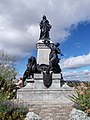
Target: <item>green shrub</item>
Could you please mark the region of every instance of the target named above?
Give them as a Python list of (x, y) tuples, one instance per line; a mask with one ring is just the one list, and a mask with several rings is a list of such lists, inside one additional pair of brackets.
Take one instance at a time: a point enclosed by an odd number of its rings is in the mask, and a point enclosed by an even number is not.
[(16, 87), (13, 81), (14, 80), (6, 80), (2, 77), (0, 75), (0, 95), (2, 95), (2, 97), (0, 97), (2, 100), (4, 96), (4, 100), (6, 96), (6, 99), (12, 99), (16, 97)]
[(18, 105), (11, 101), (8, 101), (6, 100), (10, 100), (16, 97), (16, 90), (15, 86), (16, 87), (13, 83), (13, 79), (14, 79), (17, 73), (15, 69), (15, 67), (16, 59), (12, 56), (11, 56), (6, 53), (2, 51), (0, 51), (0, 120), (24, 120), (25, 115), (28, 110), (22, 106)]
[(72, 101), (75, 103), (76, 103), (78, 109), (84, 111), (88, 114), (89, 117), (90, 115), (90, 83), (89, 82), (85, 83), (81, 82), (81, 84), (80, 82), (78, 86), (75, 86), (75, 90), (77, 94), (76, 96), (74, 95), (70, 96)]
[(1, 101), (14, 99), (16, 98), (16, 91), (18, 90), (8, 87), (7, 91), (5, 88), (6, 87), (2, 87), (0, 91), (0, 101), (3, 100)]
[(0, 105), (0, 120), (24, 120), (25, 116), (28, 111), (29, 110), (21, 105), (15, 103), (11, 101), (7, 101), (5, 102), (1, 102)]

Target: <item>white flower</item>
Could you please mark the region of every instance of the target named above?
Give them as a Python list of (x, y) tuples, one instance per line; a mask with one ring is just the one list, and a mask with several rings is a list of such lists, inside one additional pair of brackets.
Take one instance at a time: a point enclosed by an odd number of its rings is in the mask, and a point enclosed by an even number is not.
[(2, 87), (1, 90), (4, 90), (4, 87)]
[(16, 92), (15, 88), (13, 91), (14, 92)]
[(10, 97), (11, 96), (7, 96), (8, 100)]

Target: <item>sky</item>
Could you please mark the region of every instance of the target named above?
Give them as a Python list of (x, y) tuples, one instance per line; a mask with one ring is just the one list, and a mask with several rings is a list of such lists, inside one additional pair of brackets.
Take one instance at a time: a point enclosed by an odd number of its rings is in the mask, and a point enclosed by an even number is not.
[[(74, 75), (80, 77), (84, 75), (90, 76), (90, 47), (89, 49), (90, 41), (90, 0), (38, 0), (0, 0), (0, 50), (6, 51), (11, 55), (15, 56), (17, 58), (18, 62), (16, 68), (21, 76), (26, 69), (27, 59), (32, 55), (36, 57), (37, 56), (36, 43), (39, 39), (40, 30), (39, 29), (39, 23), (41, 20), (43, 15), (46, 15), (52, 26), (52, 28), (50, 32), (50, 36), (51, 40), (55, 43), (60, 41), (60, 48), (62, 52), (64, 55), (63, 57), (59, 56), (61, 58), (60, 65), (62, 69), (63, 74), (67, 80), (69, 75), (69, 77)], [(88, 79), (89, 81), (89, 76)], [(81, 79), (83, 78), (78, 78)]]

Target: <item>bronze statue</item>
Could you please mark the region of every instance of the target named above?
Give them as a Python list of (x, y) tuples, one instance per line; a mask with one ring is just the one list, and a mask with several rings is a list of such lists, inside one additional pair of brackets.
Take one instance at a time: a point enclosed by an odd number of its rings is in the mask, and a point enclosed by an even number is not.
[(37, 72), (37, 67), (36, 58), (32, 56), (28, 59), (27, 68), (24, 73), (23, 77), (23, 81), (24, 81), (28, 78), (33, 77), (33, 74)]
[(60, 69), (59, 63), (60, 59), (58, 58), (58, 54), (59, 54), (63, 55), (58, 47), (59, 47), (60, 44), (58, 43), (56, 44), (55, 44), (51, 47), (51, 51), (49, 55), (49, 69), (55, 73), (60, 73), (61, 71), (61, 67)]
[(50, 39), (49, 32), (51, 28), (51, 25), (50, 25), (48, 20), (47, 19), (45, 15), (44, 15), (39, 25), (41, 30), (40, 34), (40, 38), (38, 39), (45, 39), (43, 38)]

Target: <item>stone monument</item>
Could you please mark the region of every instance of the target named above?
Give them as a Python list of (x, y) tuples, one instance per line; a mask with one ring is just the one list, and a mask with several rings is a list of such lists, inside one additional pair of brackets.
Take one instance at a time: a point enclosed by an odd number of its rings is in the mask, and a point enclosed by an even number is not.
[(58, 58), (58, 54), (59, 54), (63, 55), (60, 50), (59, 47), (60, 44), (58, 43), (55, 44), (51, 41), (49, 31), (50, 33), (51, 26), (45, 15), (44, 15), (40, 23), (39, 22), (40, 30), (40, 36), (38, 42), (36, 43), (37, 53), (37, 59), (36, 61), (35, 57), (31, 56), (28, 60), (27, 68), (25, 72), (24, 73), (23, 78), (23, 82), (25, 81), (27, 82), (26, 86), (22, 88), (17, 91), (17, 98), (20, 99), (33, 102), (50, 102), (52, 101), (58, 103), (61, 98), (63, 102), (63, 97), (65, 98), (67, 98), (63, 96), (63, 93), (65, 93), (68, 98), (68, 93), (67, 91), (71, 92), (71, 89), (68, 87), (65, 88), (65, 89), (62, 87), (64, 83), (63, 77), (62, 75), (62, 71), (59, 64), (60, 59)]

